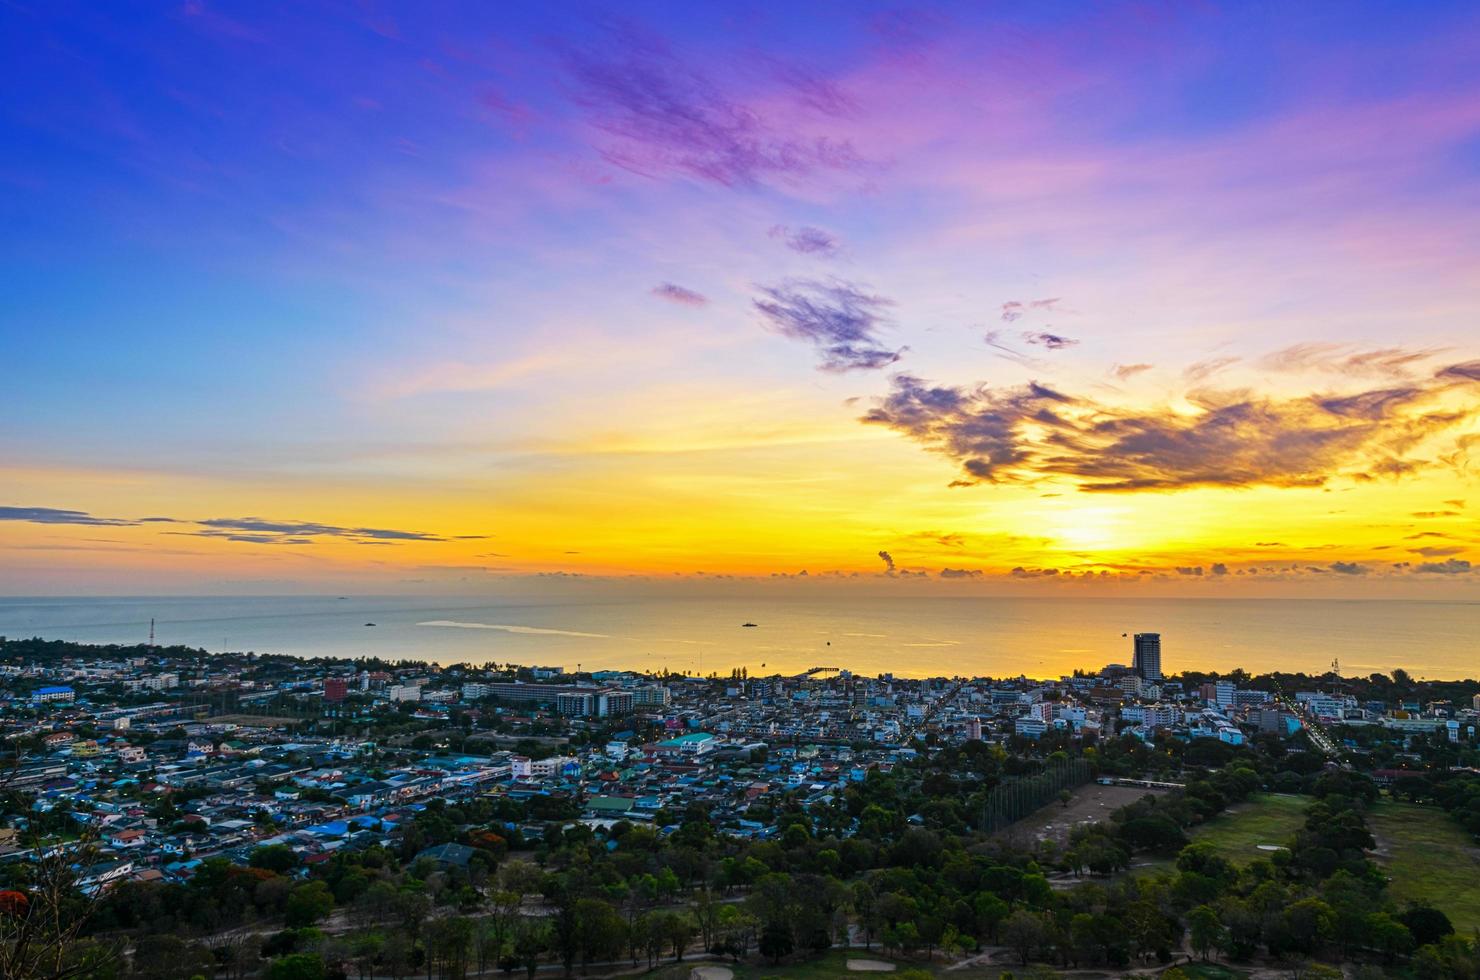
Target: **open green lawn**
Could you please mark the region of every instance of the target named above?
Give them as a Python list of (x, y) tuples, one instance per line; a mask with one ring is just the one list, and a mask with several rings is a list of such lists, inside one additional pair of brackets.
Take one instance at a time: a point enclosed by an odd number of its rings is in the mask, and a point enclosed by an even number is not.
[(1205, 841), (1212, 844), (1232, 862), (1245, 863), (1260, 857), (1268, 858), (1271, 852), (1260, 849), (1260, 845), (1286, 845), (1304, 822), (1304, 811), (1311, 801), (1309, 797), (1283, 794), (1262, 793), (1256, 794), (1205, 824), (1193, 829), (1190, 835), (1194, 841)]
[(1376, 804), (1369, 813), (1369, 824), (1378, 842), (1377, 859), (1391, 877), (1389, 892), (1397, 902), (1422, 901), (1442, 910), (1449, 916), (1457, 932), (1467, 935), (1480, 926), (1480, 852), (1443, 810), (1385, 799)]

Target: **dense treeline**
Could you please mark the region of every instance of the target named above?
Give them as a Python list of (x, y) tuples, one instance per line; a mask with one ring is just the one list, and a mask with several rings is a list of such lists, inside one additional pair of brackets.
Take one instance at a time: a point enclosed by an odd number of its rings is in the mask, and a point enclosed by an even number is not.
[[(414, 818), (395, 847), (343, 852), (305, 869), (286, 847), (260, 848), (248, 868), (207, 860), (188, 884), (124, 884), (107, 892), (89, 921), (91, 952), (125, 939), (134, 949), (127, 976), (249, 975), (265, 966), (269, 976), (461, 976), (485, 968), (527, 973), (552, 960), (569, 970), (619, 962), (638, 965), (705, 952), (775, 961), (844, 943), (860, 943), (912, 958), (1006, 946), (1023, 963), (1115, 968), (1173, 960), (1179, 955), (1409, 963), (1421, 980), (1475, 977), (1476, 951), (1435, 908), (1399, 908), (1386, 896), (1384, 877), (1367, 857), (1373, 843), (1364, 815), (1378, 791), (1365, 775), (1325, 767), (1308, 751), (1195, 743), (1152, 749), (1130, 739), (1112, 739), (1075, 756), (1107, 769), (1139, 759), (1150, 769), (1181, 767), (1186, 790), (1141, 798), (1101, 823), (1078, 828), (1063, 842), (1047, 840), (1023, 847), (977, 829), (984, 782), (1050, 770), (1068, 757), (1049, 743), (1038, 757), (1014, 757), (987, 746), (942, 749), (818, 800), (795, 794), (751, 813), (779, 830), (771, 840), (743, 840), (724, 834), (703, 808), (661, 813), (653, 826), (623, 822), (601, 831), (575, 821), (570, 802), (542, 798), (431, 806)], [(1290, 787), (1311, 797), (1304, 824), (1285, 849), (1237, 867), (1206, 843), (1188, 843), (1195, 828), (1258, 790)], [(464, 868), (415, 857), (424, 847), (443, 842), (467, 843), (475, 854)], [(537, 817), (553, 821), (540, 839), (521, 840), (508, 827)], [(1149, 862), (1162, 870), (1124, 874), (1133, 864)]]

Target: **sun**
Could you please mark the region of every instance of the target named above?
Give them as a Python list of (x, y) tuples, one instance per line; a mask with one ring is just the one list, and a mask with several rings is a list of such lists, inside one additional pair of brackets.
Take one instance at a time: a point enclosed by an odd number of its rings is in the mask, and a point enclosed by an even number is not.
[(1084, 504), (1078, 499), (1045, 515), (1044, 532), (1058, 550), (1069, 552), (1092, 552), (1121, 551), (1134, 548), (1145, 537), (1139, 522), (1132, 518), (1131, 508), (1113, 504)]

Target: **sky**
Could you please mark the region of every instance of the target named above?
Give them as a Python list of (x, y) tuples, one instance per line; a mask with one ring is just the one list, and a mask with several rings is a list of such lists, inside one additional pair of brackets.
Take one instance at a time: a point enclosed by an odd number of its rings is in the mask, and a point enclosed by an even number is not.
[(818, 589), (963, 594), (1344, 595), (1450, 599), (1480, 596), (1480, 220), (1480, 13), (1472, 3), (651, 3), (108, 2), (7, 0), (0, 16), (0, 594), (57, 594)]

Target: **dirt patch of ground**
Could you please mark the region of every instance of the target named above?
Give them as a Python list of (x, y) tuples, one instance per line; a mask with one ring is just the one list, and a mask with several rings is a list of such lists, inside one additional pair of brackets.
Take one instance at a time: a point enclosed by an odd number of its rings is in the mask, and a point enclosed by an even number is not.
[(854, 972), (894, 972), (897, 968), (895, 963), (880, 960), (856, 958), (849, 958), (847, 962), (847, 970)]
[(1112, 812), (1147, 795), (1161, 795), (1166, 790), (1137, 787), (1106, 785), (1090, 783), (1076, 790), (1067, 807), (1055, 800), (1004, 830), (1001, 834), (1018, 844), (1029, 845), (1035, 842), (1050, 839), (1065, 842), (1075, 827), (1108, 819)]
[(707, 966), (693, 969), (690, 974), (691, 980), (733, 980), (734, 975), (732, 970), (726, 967)]
[(304, 719), (282, 716), (271, 716), (240, 714), (227, 714), (209, 718), (204, 724), (217, 725), (229, 724), (247, 728), (279, 728), (288, 727), (303, 722)]

